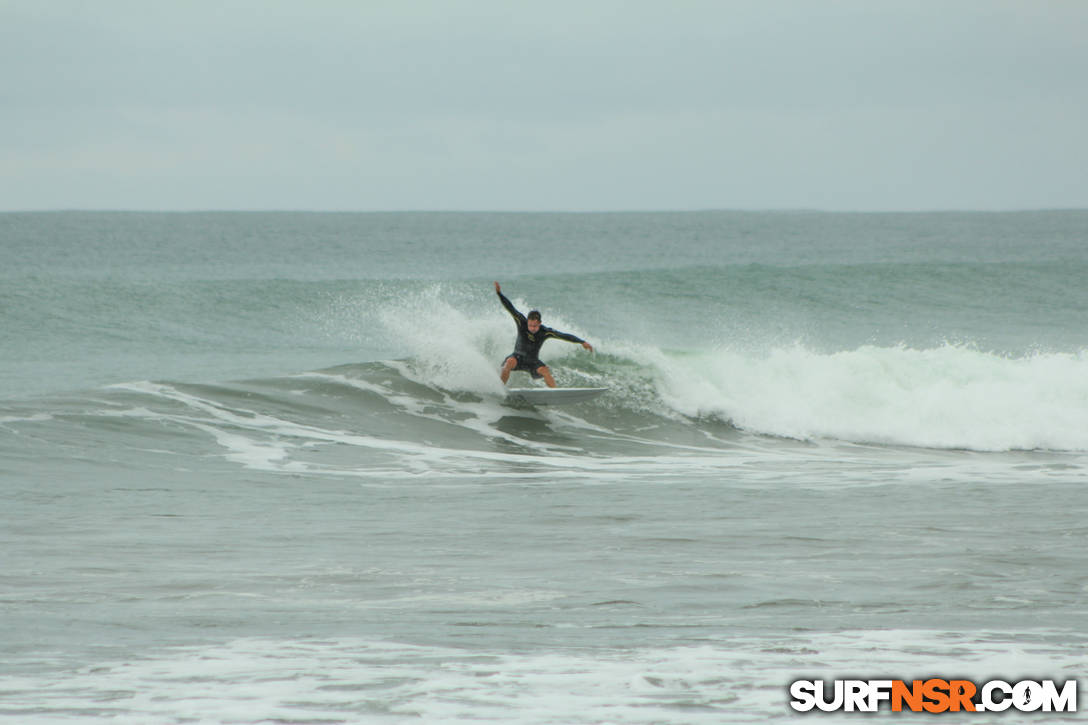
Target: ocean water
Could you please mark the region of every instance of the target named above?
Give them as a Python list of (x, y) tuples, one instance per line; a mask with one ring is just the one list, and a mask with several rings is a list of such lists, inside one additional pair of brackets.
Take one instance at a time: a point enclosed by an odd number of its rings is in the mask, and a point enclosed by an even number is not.
[[(0, 718), (20, 723), (345, 722), (655, 723), (854, 722), (859, 714), (799, 715), (789, 709), (788, 683), (813, 678), (1084, 679), (1088, 657), (1088, 211), (1008, 213), (874, 214), (776, 213), (528, 214), (82, 213), (0, 214)], [(493, 293), (494, 279), (521, 309), (541, 308), (545, 324), (586, 337), (597, 352), (550, 340), (542, 352), (561, 385), (610, 387), (596, 401), (551, 409), (507, 403), (496, 371), (514, 340), (514, 326)], [(993, 714), (971, 722), (1074, 721), (1078, 716)], [(884, 713), (882, 720), (928, 721), (930, 717)]]

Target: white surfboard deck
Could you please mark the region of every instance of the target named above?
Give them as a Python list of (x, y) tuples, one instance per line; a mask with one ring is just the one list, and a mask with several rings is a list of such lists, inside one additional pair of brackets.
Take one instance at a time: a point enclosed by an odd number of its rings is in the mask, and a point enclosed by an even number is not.
[(608, 388), (561, 388), (534, 387), (530, 388), (512, 388), (507, 391), (507, 398), (526, 402), (536, 405), (554, 405), (580, 402), (594, 398), (608, 390)]

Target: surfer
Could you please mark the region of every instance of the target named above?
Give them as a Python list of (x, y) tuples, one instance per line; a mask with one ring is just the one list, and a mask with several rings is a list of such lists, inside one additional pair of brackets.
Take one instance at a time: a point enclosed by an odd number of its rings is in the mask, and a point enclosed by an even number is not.
[(514, 352), (504, 360), (500, 376), (505, 386), (512, 371), (517, 370), (529, 372), (534, 379), (543, 378), (548, 387), (555, 388), (556, 384), (548, 367), (539, 358), (539, 350), (545, 340), (555, 338), (574, 343), (580, 343), (582, 347), (592, 352), (593, 348), (589, 343), (574, 335), (558, 331), (542, 325), (540, 312), (536, 310), (530, 311), (527, 316), (518, 311), (509, 300), (502, 294), (500, 284), (496, 281), (494, 285), (497, 294), (504, 307), (513, 317), (518, 328), (517, 338)]

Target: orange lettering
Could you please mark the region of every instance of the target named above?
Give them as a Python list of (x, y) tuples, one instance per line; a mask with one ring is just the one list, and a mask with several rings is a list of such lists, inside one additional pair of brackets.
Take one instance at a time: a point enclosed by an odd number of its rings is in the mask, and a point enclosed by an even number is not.
[(977, 688), (971, 681), (965, 680), (953, 680), (949, 682), (950, 700), (950, 710), (958, 712), (961, 708), (965, 711), (974, 712), (976, 708), (972, 700)]
[(922, 681), (914, 680), (911, 687), (908, 687), (904, 681), (900, 680), (895, 680), (892, 685), (891, 702), (891, 707), (892, 711), (898, 712), (902, 711), (904, 700), (911, 711), (917, 712), (921, 711), (923, 707), (922, 688)]
[(948, 710), (950, 697), (947, 693), (949, 689), (949, 683), (942, 679), (934, 679), (928, 680), (923, 683), (923, 694), (929, 701), (923, 704), (925, 711), (933, 713), (941, 713)]

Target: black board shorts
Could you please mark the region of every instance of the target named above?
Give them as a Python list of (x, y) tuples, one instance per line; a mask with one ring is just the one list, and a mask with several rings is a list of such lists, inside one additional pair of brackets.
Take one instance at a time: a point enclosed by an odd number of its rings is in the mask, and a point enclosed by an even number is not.
[(538, 359), (529, 359), (522, 355), (515, 353), (511, 353), (506, 359), (513, 358), (518, 362), (513, 371), (522, 371), (529, 372), (533, 379), (538, 379), (544, 377), (537, 372), (538, 368), (546, 366), (543, 362)]

